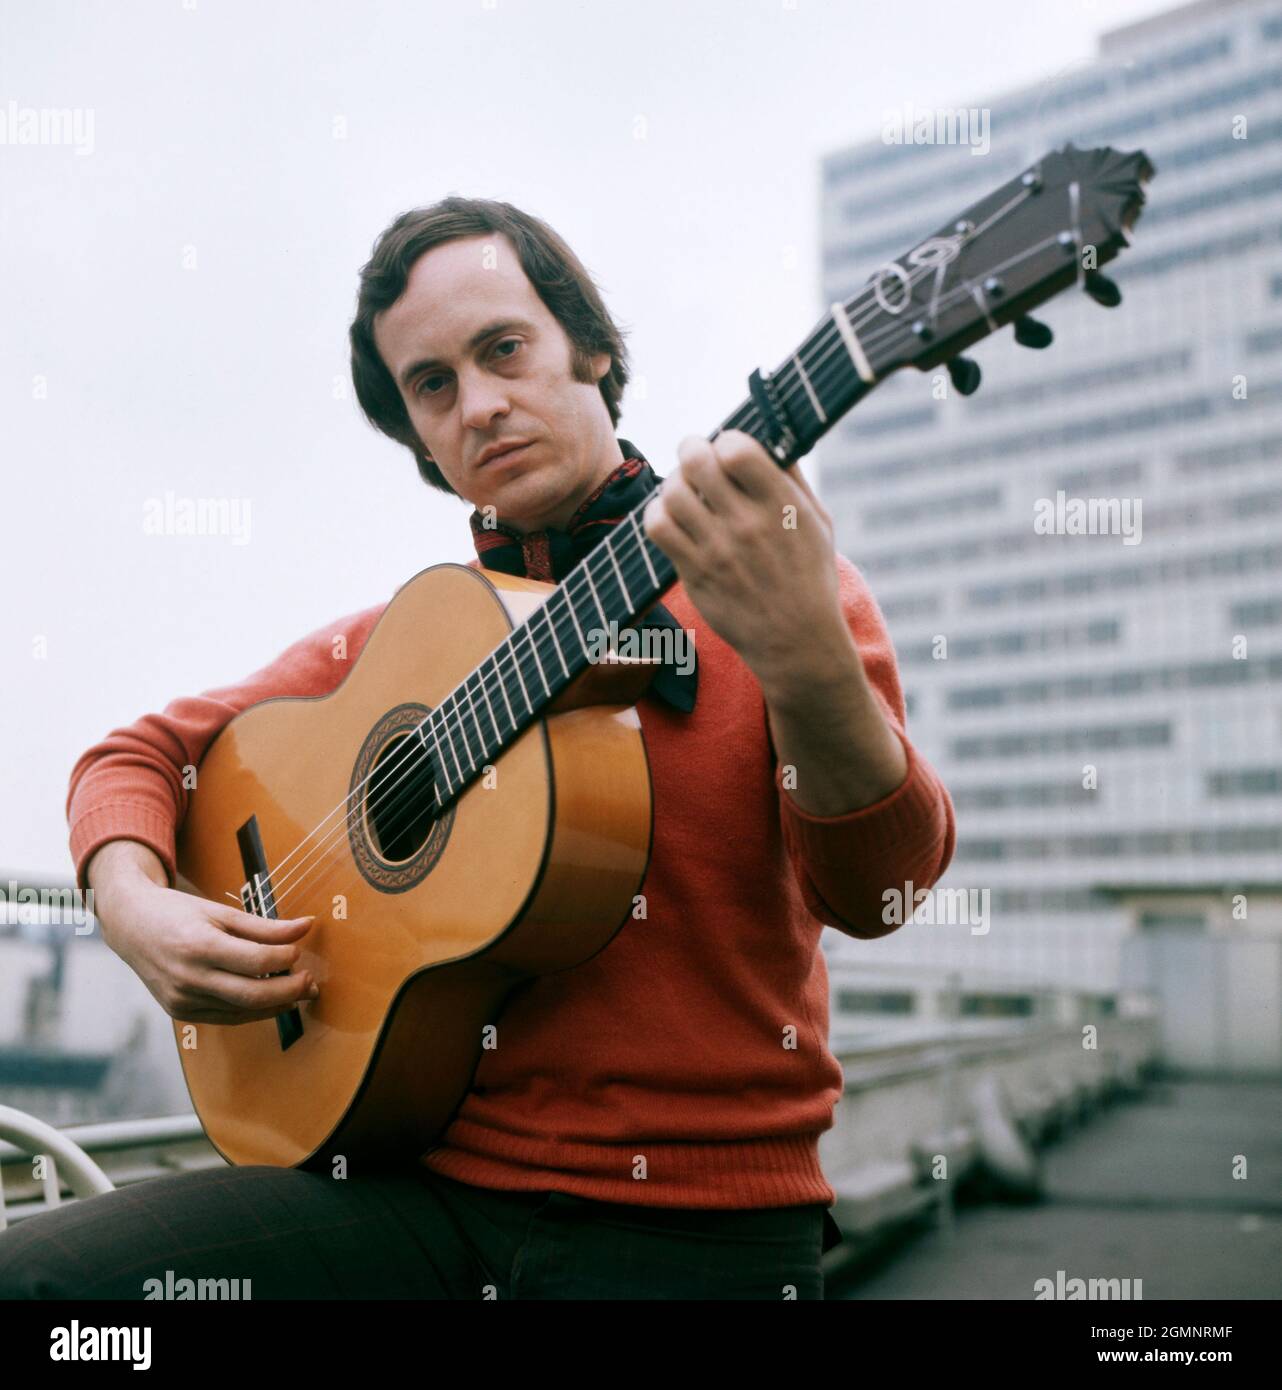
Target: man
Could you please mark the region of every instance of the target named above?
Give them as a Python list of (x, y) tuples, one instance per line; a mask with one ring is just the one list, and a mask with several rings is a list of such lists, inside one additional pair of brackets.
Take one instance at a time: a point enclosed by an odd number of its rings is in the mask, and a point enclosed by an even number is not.
[[(834, 553), (831, 521), (797, 470), (782, 471), (747, 434), (686, 438), (664, 487), (636, 448), (614, 436), (628, 371), (623, 342), (579, 260), (549, 227), (505, 203), (453, 198), (396, 219), (364, 268), (351, 342), (357, 397), (371, 422), (412, 451), (425, 481), (468, 502), (479, 565), (556, 581), (645, 498), (644, 528), (679, 572), (661, 614), (696, 638), (695, 682), (668, 669), (638, 704), (652, 772), (656, 832), (642, 897), (647, 909), (589, 963), (526, 985), (504, 1010), (500, 1038), (441, 1141), (407, 1173), (337, 1177), (250, 1166), (157, 1180), (34, 1218), (0, 1241), (0, 1293), (140, 1297), (145, 1278), (249, 1278), (255, 1297), (822, 1297), (821, 1255), (833, 1198), (816, 1153), (841, 1091), (841, 1069), (827, 1048), (827, 978), (817, 940), (825, 921), (856, 937), (881, 936), (884, 887), (935, 883), (953, 854), (953, 813), (946, 791), (905, 737), (903, 696), (881, 615), (855, 567)], [(93, 886), (105, 937), (175, 1019), (228, 1025), (270, 1018), (318, 993), (296, 963), (312, 919), (273, 923), (172, 890), (175, 831), (187, 806), (184, 774), (238, 710), (273, 695), (326, 694), (351, 667), (334, 659), (336, 631), (354, 660), (383, 606), (319, 629), (240, 684), (174, 703), (86, 751), (73, 771), (67, 809), (79, 882)]]

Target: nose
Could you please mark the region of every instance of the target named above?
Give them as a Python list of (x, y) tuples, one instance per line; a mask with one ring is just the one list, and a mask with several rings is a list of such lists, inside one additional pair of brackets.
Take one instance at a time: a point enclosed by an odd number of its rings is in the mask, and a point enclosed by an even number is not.
[(505, 381), (487, 372), (474, 371), (465, 374), (460, 378), (459, 391), (460, 419), (465, 427), (482, 432), (489, 432), (495, 420), (507, 414), (510, 408)]

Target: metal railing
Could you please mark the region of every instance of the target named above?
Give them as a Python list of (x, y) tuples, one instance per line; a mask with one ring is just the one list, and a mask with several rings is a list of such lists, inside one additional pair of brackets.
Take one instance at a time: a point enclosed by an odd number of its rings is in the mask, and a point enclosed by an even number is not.
[[(13, 1126), (20, 1138), (17, 1144), (0, 1137), (0, 1227), (57, 1207), (67, 1195), (73, 1198), (136, 1183), (169, 1173), (226, 1166), (205, 1135), (196, 1114), (88, 1123), (56, 1130), (33, 1118), (0, 1106), (0, 1135), (6, 1134), (5, 1115), (19, 1115)], [(86, 1158), (105, 1186), (97, 1185), (80, 1161)], [(38, 1156), (48, 1161), (37, 1165)]]

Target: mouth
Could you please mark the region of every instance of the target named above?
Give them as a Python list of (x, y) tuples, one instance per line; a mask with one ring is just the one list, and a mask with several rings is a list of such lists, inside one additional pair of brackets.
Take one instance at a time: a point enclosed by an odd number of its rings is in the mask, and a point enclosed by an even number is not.
[(484, 469), (504, 464), (517, 459), (525, 454), (532, 445), (526, 442), (508, 447), (499, 452), (491, 454), (478, 465), (478, 469)]

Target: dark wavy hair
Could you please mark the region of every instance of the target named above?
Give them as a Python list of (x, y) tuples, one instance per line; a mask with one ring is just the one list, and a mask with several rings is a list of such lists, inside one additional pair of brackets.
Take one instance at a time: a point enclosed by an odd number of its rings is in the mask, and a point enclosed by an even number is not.
[(377, 237), (370, 260), (361, 268), (356, 314), (349, 331), (352, 374), (357, 398), (366, 417), (374, 427), (411, 450), (424, 481), (442, 491), (457, 495), (418, 438), (394, 379), (378, 352), (373, 335), (375, 316), (395, 303), (404, 290), (414, 264), (428, 251), (451, 240), (489, 233), (503, 233), (513, 243), (524, 272), (546, 307), (562, 326), (572, 346), (572, 370), (575, 381), (592, 382), (591, 357), (608, 352), (612, 365), (598, 383), (613, 425), (618, 426), (621, 399), (630, 374), (623, 332), (613, 321), (591, 276), (564, 240), (546, 223), (506, 202), (450, 196), (432, 205), (402, 213)]

